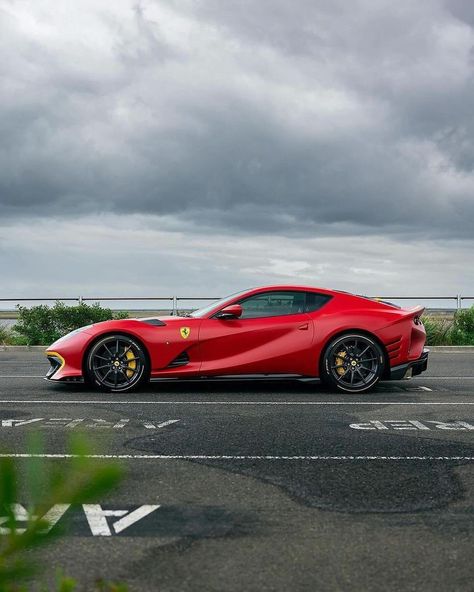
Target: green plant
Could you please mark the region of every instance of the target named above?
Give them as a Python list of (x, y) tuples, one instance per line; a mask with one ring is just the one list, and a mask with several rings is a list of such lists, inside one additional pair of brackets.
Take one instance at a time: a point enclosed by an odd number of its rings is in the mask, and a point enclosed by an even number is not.
[(17, 334), (14, 330), (7, 326), (2, 326), (4, 327), (0, 327), (0, 346), (5, 345), (28, 345), (29, 343), (27, 338), (21, 335)]
[(5, 344), (9, 343), (11, 333), (7, 326), (3, 324), (0, 324), (0, 344)]
[(423, 321), (427, 335), (427, 345), (474, 345), (474, 307), (456, 311), (453, 319), (428, 315), (423, 315)]
[(90, 305), (82, 303), (76, 306), (68, 306), (58, 300), (52, 308), (42, 304), (30, 308), (18, 306), (19, 321), (13, 327), (15, 333), (25, 340), (28, 345), (48, 345), (73, 330), (87, 325), (116, 318), (127, 318), (127, 313), (122, 312), (114, 313), (111, 309), (102, 307), (97, 303)]
[[(68, 447), (69, 458), (60, 464), (46, 461), (41, 457), (42, 444), (37, 435), (29, 447), (30, 456), (24, 461), (4, 455), (0, 458), (0, 504), (2, 516), (0, 534), (0, 592), (27, 592), (26, 584), (19, 585), (38, 573), (39, 567), (32, 561), (29, 553), (32, 549), (50, 542), (61, 535), (62, 531), (44, 516), (48, 509), (58, 504), (68, 503), (72, 504), (93, 502), (116, 486), (123, 473), (118, 465), (109, 463), (105, 464), (87, 458), (91, 451), (85, 438), (75, 435), (70, 440)], [(56, 592), (71, 592), (77, 588), (73, 579), (60, 575), (57, 579)], [(15, 510), (19, 500), (20, 490), (27, 503), (22, 506), (27, 509), (21, 528), (17, 524), (19, 510)], [(98, 582), (96, 589), (105, 592), (122, 592), (127, 589), (103, 582)], [(23, 487), (19, 487), (23, 472), (24, 476)], [(19, 466), (19, 462), (25, 462), (25, 466)]]
[(470, 308), (457, 311), (455, 314), (453, 325), (453, 337), (458, 345), (474, 345), (474, 305)]
[(440, 345), (450, 345), (452, 342), (452, 335), (453, 321), (447, 318), (424, 315), (423, 318), (423, 322), (427, 336), (427, 345), (435, 346)]

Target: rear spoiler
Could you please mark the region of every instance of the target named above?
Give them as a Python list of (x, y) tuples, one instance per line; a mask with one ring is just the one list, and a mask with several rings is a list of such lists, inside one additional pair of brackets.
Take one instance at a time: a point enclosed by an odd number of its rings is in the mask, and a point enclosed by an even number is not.
[(425, 306), (418, 305), (413, 307), (407, 308), (402, 308), (401, 310), (406, 313), (415, 316), (421, 316), (425, 310)]
[(425, 310), (425, 306), (418, 305), (417, 306), (406, 308), (401, 309), (400, 312), (407, 318), (411, 318), (416, 319), (421, 317)]

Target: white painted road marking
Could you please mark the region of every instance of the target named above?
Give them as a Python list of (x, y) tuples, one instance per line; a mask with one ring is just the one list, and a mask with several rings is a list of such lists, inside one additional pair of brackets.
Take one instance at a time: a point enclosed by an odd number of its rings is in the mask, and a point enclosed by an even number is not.
[[(130, 511), (126, 510), (104, 510), (100, 504), (83, 504), (82, 507), (86, 518), (93, 536), (112, 536), (113, 533), (109, 525), (107, 518), (115, 517), (120, 518), (111, 524), (113, 531), (118, 534), (158, 509), (161, 505), (142, 505), (134, 510)], [(42, 530), (43, 533), (47, 533), (53, 528), (66, 512), (70, 508), (71, 504), (55, 504), (40, 518), (49, 525)], [(30, 515), (25, 507), (20, 504), (16, 503), (11, 505), (14, 517), (16, 523), (27, 523), (38, 519), (38, 516)], [(0, 527), (0, 535), (10, 535), (13, 529), (16, 534), (23, 534), (27, 528), (15, 525), (14, 528), (4, 527)], [(0, 516), (0, 524), (4, 524), (10, 519), (5, 516)]]
[(291, 406), (295, 405), (310, 406), (347, 406), (360, 405), (364, 406), (371, 405), (393, 405), (444, 406), (474, 405), (474, 401), (454, 402), (445, 402), (435, 401), (431, 402), (421, 401), (413, 401), (409, 402), (397, 401), (193, 401), (189, 401), (131, 400), (93, 400), (89, 399), (85, 400), (41, 400), (17, 399), (15, 400), (0, 400), (0, 404), (60, 404), (65, 405), (70, 404), (93, 405), (97, 404), (104, 405), (116, 404), (125, 405), (236, 405), (277, 406)]
[(366, 460), (370, 461), (383, 460), (409, 460), (432, 461), (438, 460), (455, 461), (474, 461), (474, 456), (407, 456), (347, 455), (332, 456), (330, 455), (309, 455), (291, 456), (269, 455), (152, 455), (130, 454), (97, 454), (79, 455), (56, 453), (35, 454), (27, 453), (14, 453), (10, 454), (0, 454), (0, 458), (30, 458), (61, 459), (82, 458), (93, 459), (154, 460), (251, 460), (318, 461), (335, 460), (333, 461), (358, 460)]
[(107, 521), (107, 517), (120, 517), (120, 519), (112, 523), (113, 530), (118, 534), (130, 526), (159, 508), (161, 505), (143, 505), (136, 509), (130, 512), (126, 510), (103, 510), (100, 504), (84, 504), (83, 507), (92, 535), (97, 536), (111, 536), (112, 532)]
[(441, 377), (433, 376), (424, 376), (421, 380), (425, 381), (426, 380), (474, 380), (474, 376), (439, 376)]
[[(64, 514), (70, 506), (70, 504), (56, 504), (40, 518), (49, 524), (41, 532), (45, 533), (49, 532)], [(16, 522), (27, 522), (30, 520), (37, 520), (38, 516), (30, 515), (24, 506), (20, 504), (12, 504), (11, 508)], [(16, 534), (21, 534), (26, 531), (26, 527), (15, 527), (14, 529), (4, 527), (0, 527), (0, 535), (6, 535), (11, 534), (12, 530), (14, 530)], [(0, 524), (4, 524), (8, 521), (8, 517), (0, 516)]]
[[(417, 380), (474, 380), (474, 376), (424, 376), (420, 378), (416, 377), (410, 380), (416, 381)], [(188, 382), (199, 382), (203, 383), (214, 382), (247, 382), (249, 380), (236, 378), (228, 379), (212, 379), (208, 381), (204, 379), (198, 379), (194, 380), (190, 379), (185, 380)], [(6, 375), (0, 374), (0, 378), (25, 378), (44, 379), (46, 375), (20, 375), (16, 374), (12, 375)], [(177, 379), (157, 378), (151, 378), (152, 383), (177, 383)], [(281, 378), (282, 381), (295, 380), (306, 380), (296, 378), (290, 379)], [(392, 381), (383, 381), (379, 384), (387, 384)], [(393, 381), (393, 385), (397, 383), (404, 384), (403, 382), (397, 381)], [(320, 380), (316, 377), (312, 377), (308, 380)], [(264, 378), (259, 380), (265, 382)], [(59, 380), (57, 384), (62, 384)]]
[(17, 427), (35, 423), (39, 422), (43, 420), (43, 418), (34, 418), (32, 419), (27, 420), (13, 419), (6, 419), (1, 421), (1, 427), (12, 427), (16, 426)]
[(143, 422), (145, 428), (152, 429), (162, 428), (175, 423), (179, 422), (181, 420), (168, 420), (155, 425), (153, 423), (149, 422)]
[[(436, 420), (423, 420), (423, 422), (416, 420), (385, 420), (381, 421), (375, 420), (364, 423), (357, 423), (349, 424), (350, 428), (358, 430), (387, 430), (391, 429), (398, 430), (450, 430), (459, 431), (474, 430), (474, 425), (463, 421), (458, 421), (444, 422)], [(429, 426), (425, 424), (434, 424)]]
[[(68, 418), (34, 418), (29, 420), (15, 419), (4, 419), (0, 421), (0, 427), (5, 428), (20, 427), (32, 424), (49, 427), (63, 427), (73, 429), (79, 426), (86, 429), (94, 428), (119, 429), (126, 427), (131, 420), (126, 418), (121, 419), (116, 423), (102, 419)], [(158, 423), (154, 423), (148, 420), (137, 421), (138, 424), (143, 424), (144, 429), (159, 429), (178, 422), (181, 420), (175, 419), (171, 419)]]

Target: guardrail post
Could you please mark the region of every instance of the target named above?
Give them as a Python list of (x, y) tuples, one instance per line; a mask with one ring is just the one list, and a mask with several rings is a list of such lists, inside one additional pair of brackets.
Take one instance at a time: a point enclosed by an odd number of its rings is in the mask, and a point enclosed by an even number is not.
[(83, 297), (81, 296), (79, 296), (78, 301), (79, 305), (82, 305), (83, 303)]
[(460, 294), (458, 294), (456, 298), (457, 304), (457, 310), (460, 310), (462, 307), (462, 298)]
[(172, 305), (173, 309), (172, 311), (172, 315), (175, 316), (177, 315), (177, 304), (178, 298), (175, 296), (173, 296), (173, 301)]

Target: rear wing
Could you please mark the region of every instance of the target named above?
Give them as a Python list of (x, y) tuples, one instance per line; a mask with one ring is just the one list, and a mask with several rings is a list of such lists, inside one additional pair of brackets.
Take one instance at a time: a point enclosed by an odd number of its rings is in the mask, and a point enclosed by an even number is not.
[(400, 312), (405, 317), (414, 319), (416, 324), (416, 319), (420, 319), (425, 310), (425, 306), (418, 305), (417, 306), (406, 308), (401, 309)]
[(407, 308), (402, 308), (401, 310), (406, 313), (418, 316), (421, 316), (425, 310), (425, 307), (420, 305), (419, 305)]

